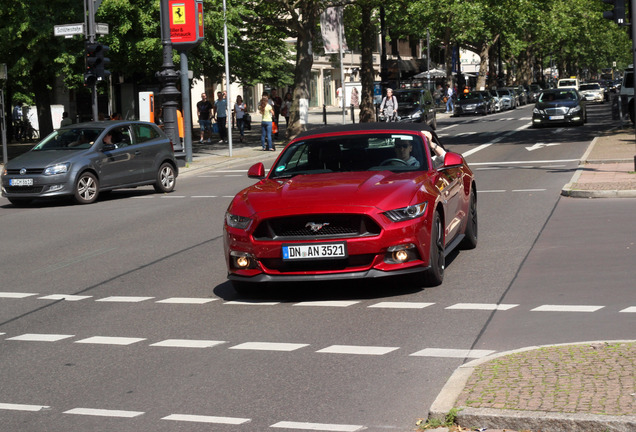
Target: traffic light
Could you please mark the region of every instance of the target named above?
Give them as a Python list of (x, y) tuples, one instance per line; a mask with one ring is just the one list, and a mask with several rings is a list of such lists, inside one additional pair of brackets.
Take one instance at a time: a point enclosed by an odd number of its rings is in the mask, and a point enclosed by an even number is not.
[(110, 71), (105, 68), (110, 64), (110, 59), (104, 56), (109, 50), (108, 46), (97, 43), (86, 42), (86, 71), (84, 75), (84, 79), (85, 85), (89, 86), (94, 84), (98, 81), (101, 81), (110, 75)]
[(603, 17), (607, 19), (612, 20), (616, 23), (621, 26), (626, 24), (625, 17), (625, 0), (601, 0), (605, 3), (613, 5), (613, 10), (603, 11)]

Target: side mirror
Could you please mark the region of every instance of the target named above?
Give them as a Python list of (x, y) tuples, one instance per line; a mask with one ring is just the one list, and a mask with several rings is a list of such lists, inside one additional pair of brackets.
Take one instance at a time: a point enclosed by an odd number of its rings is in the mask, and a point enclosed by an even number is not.
[(248, 171), (248, 177), (250, 178), (254, 178), (261, 179), (265, 177), (265, 170), (264, 166), (262, 162), (260, 162), (250, 167)]
[(464, 159), (463, 158), (460, 154), (451, 152), (447, 152), (445, 155), (444, 160), (443, 167), (446, 168), (458, 166), (462, 165), (464, 163)]

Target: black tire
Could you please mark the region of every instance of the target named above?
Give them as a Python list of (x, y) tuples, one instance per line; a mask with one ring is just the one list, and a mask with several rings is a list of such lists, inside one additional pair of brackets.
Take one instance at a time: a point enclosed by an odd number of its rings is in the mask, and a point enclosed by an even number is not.
[(174, 168), (169, 162), (164, 162), (160, 167), (157, 173), (157, 177), (154, 186), (155, 191), (159, 193), (168, 193), (173, 191), (175, 187), (176, 181), (176, 177)]
[(429, 268), (426, 275), (427, 283), (430, 286), (438, 286), (443, 282), (445, 266), (444, 241), (444, 230), (439, 213), (436, 211), (433, 221), (431, 232), (429, 263)]
[(90, 172), (83, 172), (78, 177), (75, 183), (75, 189), (73, 197), (74, 201), (79, 204), (90, 204), (97, 200), (99, 193), (99, 183), (96, 176)]
[(477, 205), (476, 192), (473, 188), (469, 204), (467, 225), (465, 231), (465, 236), (461, 243), (460, 247), (463, 249), (472, 249), (476, 248), (478, 241), (478, 220)]
[(16, 207), (24, 207), (29, 205), (32, 201), (32, 199), (28, 198), (8, 198), (11, 204), (12, 204)]

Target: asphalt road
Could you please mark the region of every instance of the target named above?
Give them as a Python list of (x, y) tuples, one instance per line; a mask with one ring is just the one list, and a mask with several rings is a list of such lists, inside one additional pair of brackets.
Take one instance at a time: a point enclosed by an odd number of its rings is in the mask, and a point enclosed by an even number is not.
[[(476, 250), (452, 254), (443, 285), (433, 288), (406, 286), (402, 283), (295, 284), (274, 290), (256, 299), (240, 299), (226, 280), (222, 248), (222, 218), (232, 195), (252, 181), (245, 176), (247, 166), (180, 177), (175, 193), (161, 197), (148, 188), (116, 192), (88, 207), (55, 202), (18, 210), (0, 197), (0, 381), (2, 385), (0, 431), (75, 431), (98, 430), (137, 431), (263, 431), (267, 430), (408, 431), (422, 417), (451, 373), (466, 360), (527, 345), (627, 337), (633, 314), (619, 312), (621, 307), (636, 304), (630, 291), (633, 271), (633, 248), (626, 237), (600, 228), (633, 221), (631, 200), (578, 201), (559, 197), (562, 186), (568, 182), (596, 131), (609, 127), (609, 106), (591, 107), (587, 126), (575, 128), (528, 129), (531, 106), (488, 116), (439, 120), (438, 130), (445, 145), (465, 155), (477, 175), (481, 242)], [(554, 305), (601, 306), (593, 312), (552, 311)], [(575, 257), (577, 265), (563, 265), (564, 256)]]

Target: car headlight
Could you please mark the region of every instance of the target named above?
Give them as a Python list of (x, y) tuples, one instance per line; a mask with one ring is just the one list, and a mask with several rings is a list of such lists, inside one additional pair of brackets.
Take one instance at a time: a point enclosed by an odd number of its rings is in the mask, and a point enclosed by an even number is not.
[(63, 163), (61, 164), (57, 164), (52, 166), (46, 167), (43, 174), (46, 175), (53, 175), (62, 174), (68, 172), (69, 167), (71, 163)]
[(251, 218), (242, 216), (234, 215), (228, 212), (227, 211), (225, 216), (227, 225), (233, 228), (246, 229), (251, 221)]
[(580, 106), (577, 106), (572, 108), (569, 110), (570, 115), (571, 114), (575, 114), (581, 111), (581, 107)]
[(388, 217), (391, 221), (395, 222), (399, 222), (414, 219), (421, 216), (425, 213), (427, 206), (427, 202), (424, 202), (406, 207), (385, 212), (383, 214)]
[(538, 108), (535, 107), (533, 110), (533, 113), (536, 114), (543, 114), (543, 111)]

